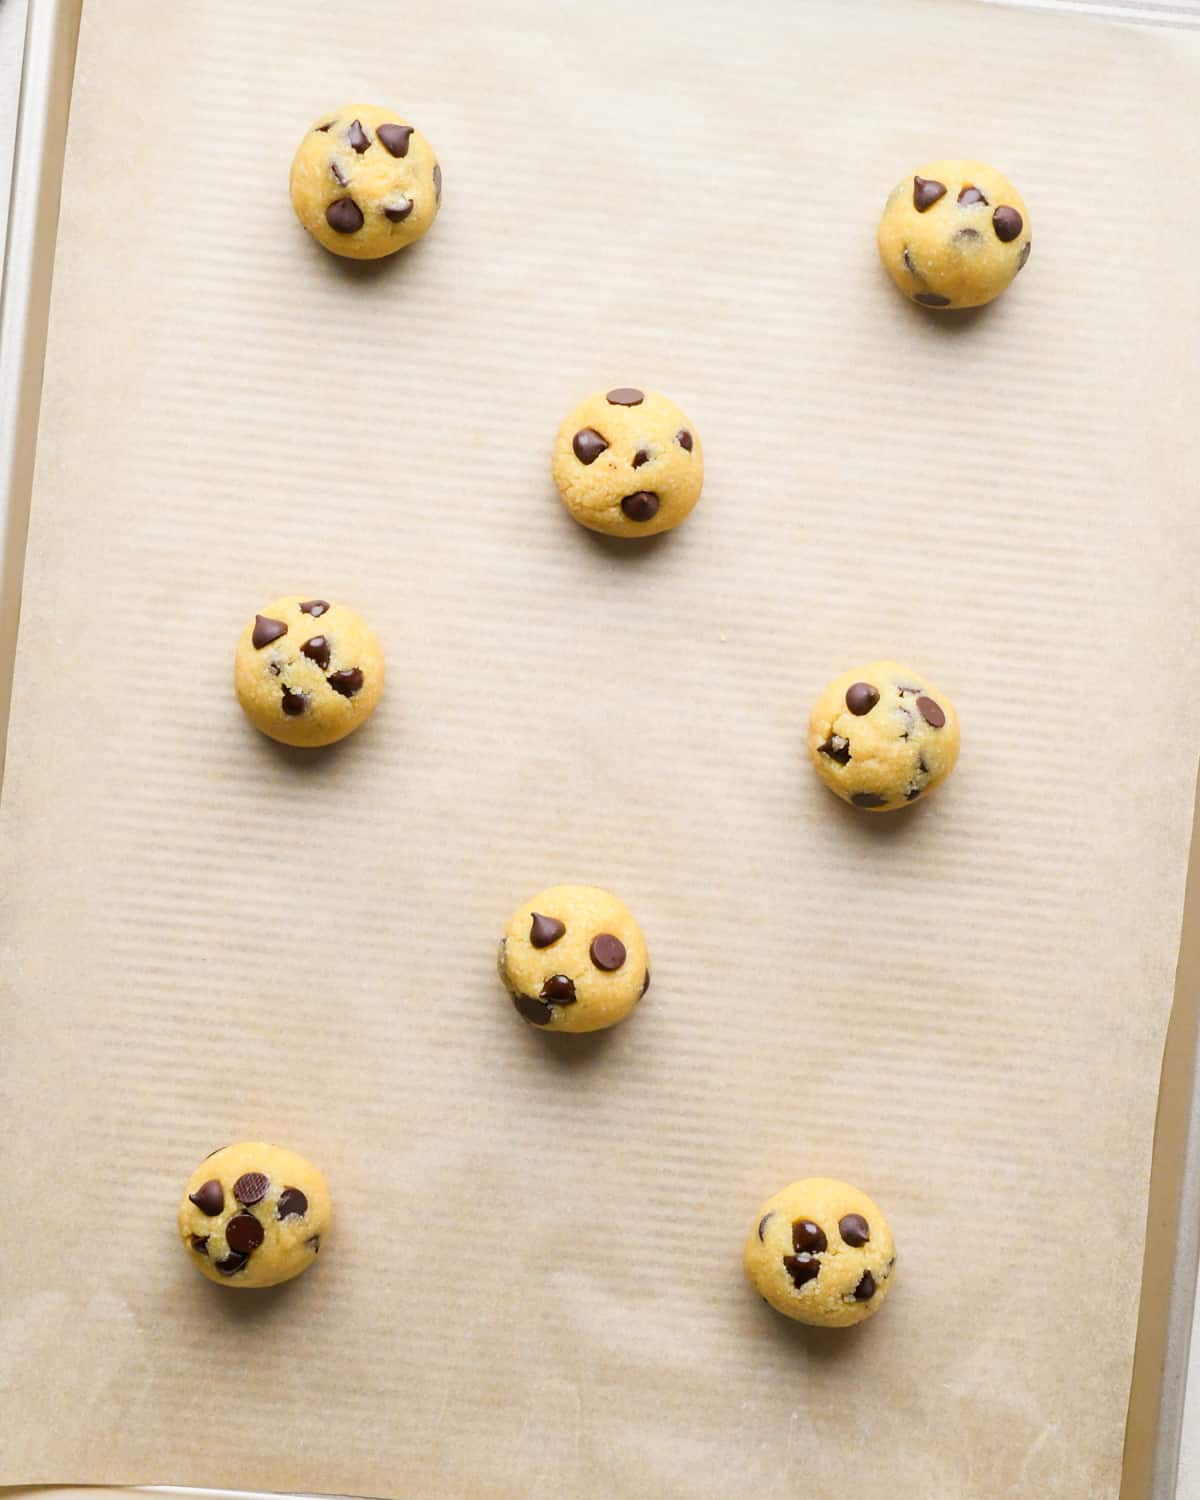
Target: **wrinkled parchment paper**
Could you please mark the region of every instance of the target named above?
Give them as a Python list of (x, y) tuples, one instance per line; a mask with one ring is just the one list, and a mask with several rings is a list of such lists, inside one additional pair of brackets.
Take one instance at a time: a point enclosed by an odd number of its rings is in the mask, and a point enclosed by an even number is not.
[[(1195, 287), (1198, 65), (1181, 38), (955, 4), (547, 4), (361, 0), (273, 7), (112, 1), (86, 7), (75, 92), (2, 827), (0, 1130), (0, 1481), (152, 1482), (364, 1493), (398, 1500), (783, 1496), (1111, 1497), (1116, 1494), (1137, 1301), (1156, 1082), (1175, 959), (1198, 735)], [(338, 263), (303, 236), (285, 196), (290, 152), (320, 110), (358, 99), (395, 103), (430, 135), (445, 167), (445, 209), (426, 241), (389, 264)], [(669, 391), (704, 436), (706, 495), (683, 530), (641, 547), (607, 543), (573, 526), (552, 494), (547, 451), (563, 411), (590, 390), (626, 382)], [(334, 751), (298, 758), (253, 733), (230, 692), (232, 643), (249, 613), (289, 590), (345, 599), (372, 621), (389, 652), (389, 689), (370, 727)], [(1035, 252), (1014, 290), (983, 314), (937, 319), (902, 302), (875, 260), (874, 227), (887, 189), (927, 159), (963, 153), (996, 162), (1030, 203)], [(633, 1020), (595, 1039), (549, 1038), (519, 1024), (493, 975), (495, 940), (512, 905), (561, 879), (607, 884), (631, 904), (649, 937), (655, 985)], [(742, 1283), (739, 1248), (761, 1198), (806, 1173), (847, 1176), (886, 1206), (900, 1247), (899, 1282), (883, 1314), (855, 1333), (821, 1336), (779, 1320)], [(885, 654), (908, 662), (954, 698), (965, 729), (961, 767), (934, 800), (892, 820), (859, 817), (826, 795), (802, 759), (808, 705), (829, 675)], [(309, 1154), (331, 1178), (338, 1223), (316, 1269), (276, 1293), (236, 1294), (197, 1277), (177, 1245), (173, 1215), (185, 1175), (214, 1146), (261, 1136)]]

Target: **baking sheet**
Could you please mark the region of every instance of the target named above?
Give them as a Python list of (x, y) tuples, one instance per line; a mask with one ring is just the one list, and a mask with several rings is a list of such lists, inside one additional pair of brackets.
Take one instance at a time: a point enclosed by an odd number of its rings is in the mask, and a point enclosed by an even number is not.
[[(1177, 40), (929, 4), (922, 25), (886, 7), (731, 11), (562, 17), (534, 6), (407, 10), (401, 38), (382, 5), (294, 11), (288, 36), (222, 5), (169, 16), (130, 3), (84, 17), (4, 812), (5, 1174), (22, 1215), (0, 1250), (5, 1482), (154, 1480), (399, 1495), (710, 1494), (854, 1483), (866, 1497), (907, 1487), (1115, 1494), (1136, 1300), (1155, 1081), (1177, 939), (1196, 729), (1184, 631), (1198, 540), (1185, 490), (1195, 293), (1170, 255), (1197, 226), (1171, 184), (1196, 166), (1183, 103), (1196, 75)], [(899, 304), (873, 261), (872, 228), (885, 187), (943, 146), (946, 118), (971, 120), (969, 149), (1006, 167), (1030, 201), (1039, 245), (1021, 284), (990, 312), (949, 326)], [(362, 269), (327, 260), (294, 228), (281, 184), (299, 123), (342, 97), (403, 98), (444, 159), (447, 209), (429, 239), (397, 265)], [(359, 604), (390, 648), (390, 696), (367, 732), (316, 761), (291, 759), (245, 730), (227, 690), (229, 650), (242, 616), (294, 582)], [(556, 509), (544, 455), (560, 414), (581, 391), (621, 379), (672, 391), (704, 434), (710, 475), (703, 506), (679, 534), (631, 553), (580, 534)], [(832, 670), (892, 649), (954, 695), (967, 727), (964, 762), (939, 799), (896, 824), (865, 825), (824, 798), (799, 761), (808, 700)], [(171, 1224), (180, 1177), (213, 1144), (258, 1133), (288, 1141), (327, 1168), (341, 1209), (334, 1253), (297, 1285), (247, 1304), (182, 1266)], [(608, 882), (634, 905), (650, 937), (656, 986), (630, 1025), (575, 1049), (516, 1027), (490, 973), (495, 932), (516, 900), (559, 877)], [(883, 1317), (837, 1344), (779, 1324), (740, 1284), (739, 1241), (760, 1198), (810, 1169), (855, 1177), (890, 1209), (904, 1276)], [(847, 116), (836, 83), (852, 57), (861, 97)], [(1111, 215), (1136, 181), (1142, 212)]]

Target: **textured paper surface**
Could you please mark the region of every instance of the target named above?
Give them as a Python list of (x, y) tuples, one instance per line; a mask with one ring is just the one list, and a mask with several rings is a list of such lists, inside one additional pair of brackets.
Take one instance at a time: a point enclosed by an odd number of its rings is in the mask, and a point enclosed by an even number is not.
[[(1156, 1079), (1175, 961), (1197, 735), (1196, 599), (1194, 280), (1195, 64), (1182, 39), (951, 4), (661, 7), (388, 4), (162, 7), (140, 2), (89, 8), (81, 37), (3, 818), (3, 1176), (9, 1206), (0, 1254), (0, 1481), (175, 1482), (404, 1497), (825, 1495), (1115, 1495), (1133, 1339)], [(428, 239), (394, 263), (357, 268), (328, 258), (294, 225), (284, 186), (295, 139), (320, 109), (358, 98), (395, 101), (428, 131), (446, 170), (446, 207)], [(906, 306), (876, 264), (873, 229), (886, 189), (924, 160), (954, 150), (996, 161), (1031, 204), (1035, 251), (1016, 288), (986, 313), (950, 322)], [(337, 750), (297, 759), (247, 728), (229, 690), (232, 641), (254, 608), (291, 588), (346, 599), (372, 620), (389, 653), (389, 693), (369, 728)], [(560, 512), (547, 469), (559, 417), (587, 390), (634, 382), (672, 393), (704, 436), (709, 477), (700, 509), (679, 533), (634, 549), (591, 538)], [(495, 937), (513, 904), (564, 878), (609, 884), (636, 910), (651, 944), (655, 986), (631, 1022), (595, 1039), (545, 1038), (518, 1024), (493, 975)], [(807, 706), (827, 676), (883, 653), (908, 661), (954, 697), (964, 724), (963, 762), (938, 798), (896, 820), (865, 820), (829, 799), (802, 761)], [(850, 1177), (887, 1207), (900, 1247), (899, 1283), (882, 1316), (854, 1334), (822, 1337), (783, 1323), (742, 1284), (739, 1246), (761, 1198), (809, 1171)], [(339, 1222), (318, 1267), (278, 1293), (236, 1295), (195, 1276), (174, 1238), (181, 1181), (213, 1146), (261, 1135), (311, 1155), (331, 1177)]]

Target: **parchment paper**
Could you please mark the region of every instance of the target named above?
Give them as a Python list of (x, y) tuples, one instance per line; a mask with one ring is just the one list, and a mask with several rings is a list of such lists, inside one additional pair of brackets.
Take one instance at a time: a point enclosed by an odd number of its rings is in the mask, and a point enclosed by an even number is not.
[[(1138, 1290), (1156, 1080), (1175, 960), (1200, 710), (1196, 631), (1197, 64), (1184, 39), (947, 3), (542, 6), (530, 1), (171, 6), (126, 0), (87, 7), (79, 54), (4, 806), (0, 1482), (184, 1482), (402, 1497), (975, 1497), (1116, 1495)], [(294, 224), (285, 189), (290, 152), (317, 111), (357, 98), (394, 102), (428, 131), (445, 168), (445, 210), (427, 240), (391, 263), (359, 267), (326, 256)], [(704, 436), (709, 481), (694, 518), (658, 543), (611, 545), (576, 528), (553, 496), (547, 452), (561, 414), (588, 390), (621, 382), (671, 392)], [(1030, 267), (993, 309), (950, 321), (905, 305), (877, 265), (873, 229), (891, 183), (932, 156), (992, 159), (1022, 187), (1035, 225)], [(345, 599), (372, 621), (389, 652), (389, 690), (371, 726), (336, 750), (300, 758), (254, 734), (231, 695), (231, 648), (247, 615), (292, 589)], [(495, 940), (512, 905), (559, 879), (607, 884), (633, 905), (650, 941), (655, 984), (630, 1022), (593, 1040), (545, 1037), (520, 1025), (493, 975)], [(961, 768), (932, 802), (891, 820), (861, 818), (825, 794), (802, 759), (809, 702), (832, 673), (881, 654), (907, 661), (953, 696), (965, 727)], [(854, 1333), (823, 1336), (784, 1323), (743, 1284), (739, 1248), (761, 1198), (806, 1173), (847, 1176), (886, 1206), (900, 1247), (899, 1282), (882, 1315)], [(185, 1262), (173, 1226), (181, 1181), (209, 1149), (259, 1136), (308, 1153), (330, 1176), (339, 1219), (317, 1267), (278, 1293), (239, 1294), (205, 1283)]]

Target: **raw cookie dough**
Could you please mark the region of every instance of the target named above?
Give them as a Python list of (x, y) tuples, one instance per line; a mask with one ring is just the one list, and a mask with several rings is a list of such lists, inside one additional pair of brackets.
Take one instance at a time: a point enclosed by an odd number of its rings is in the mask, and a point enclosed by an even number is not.
[(810, 757), (820, 779), (842, 799), (862, 809), (882, 812), (900, 808), (924, 796), (948, 776), (957, 761), (960, 741), (957, 714), (947, 697), (916, 672), (892, 661), (878, 661), (839, 675), (823, 690), (812, 711), (807, 742)]
[(271, 1286), (297, 1276), (314, 1262), (332, 1223), (332, 1208), (326, 1181), (318, 1169), (294, 1152), (264, 1143), (246, 1142), (224, 1147), (208, 1156), (189, 1178), (178, 1213), (179, 1233), (192, 1261), (212, 1281), (232, 1287), (253, 1288)]
[(624, 904), (603, 889), (588, 886), (562, 885), (546, 889), (511, 915), (499, 947), (499, 973), (521, 1017), (545, 1030), (587, 1032), (611, 1026), (627, 1016), (651, 983), (646, 946), (641, 930)]
[(813, 1177), (791, 1184), (766, 1201), (750, 1230), (744, 1252), (745, 1273), (757, 1292), (776, 1310), (790, 1318), (815, 1326), (844, 1327), (863, 1322), (878, 1310), (891, 1287), (896, 1256), (891, 1231), (881, 1211), (864, 1193), (843, 1181)]
[(553, 478), (565, 507), (575, 520), (592, 530), (623, 537), (643, 537), (671, 529), (685, 519), (699, 499), (703, 480), (703, 454), (699, 437), (682, 411), (665, 396), (629, 387), (619, 387), (587, 398), (566, 417), (557, 434), (552, 463)]
[(331, 744), (351, 733), (368, 719), (381, 697), (384, 677), (383, 653), (374, 634), (358, 615), (345, 606), (318, 598), (290, 596), (274, 601), (245, 626), (235, 652), (235, 687), (241, 706), (255, 727), (275, 740), (294, 746), (313, 747)]
[(878, 230), (878, 251), (891, 277), (904, 294), (923, 306), (941, 309), (970, 307), (987, 303), (1004, 291), (1029, 258), (1031, 239), (1029, 215), (1021, 196), (1002, 174), (981, 162), (949, 160), (929, 163), (914, 176), (903, 179), (889, 195)]
[(392, 111), (368, 104), (356, 104), (319, 116), (297, 149), (290, 172), (290, 196), (299, 221), (325, 248), (338, 255), (356, 259), (375, 259), (391, 254), (420, 238), (431, 226), (441, 204), (442, 172), (428, 139)]

